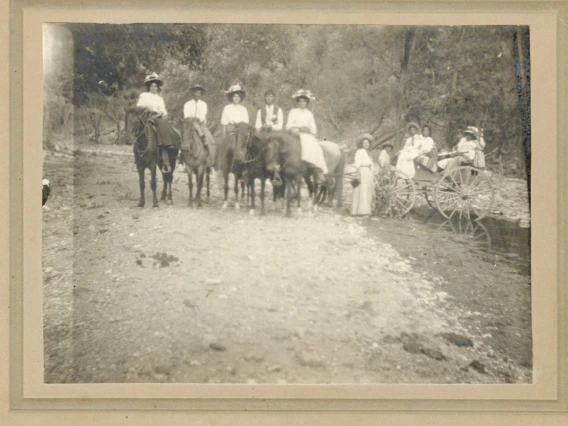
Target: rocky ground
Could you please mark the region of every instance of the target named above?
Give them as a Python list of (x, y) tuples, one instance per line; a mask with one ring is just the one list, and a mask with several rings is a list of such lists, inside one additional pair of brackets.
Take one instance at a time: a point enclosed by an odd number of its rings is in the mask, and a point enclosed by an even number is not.
[(321, 210), (313, 216), (303, 214), (287, 220), (273, 204), (267, 217), (251, 216), (247, 209), (223, 211), (216, 181), (211, 201), (201, 209), (187, 207), (187, 176), (176, 172), (174, 180), (174, 205), (138, 208), (138, 182), (127, 147), (107, 147), (119, 152), (109, 155), (100, 150), (71, 154), (45, 154), (44, 176), (51, 180), (53, 191), (43, 215), (45, 378), (47, 383), (100, 382), (296, 383), (526, 383), (531, 381), (530, 279), (505, 261), (489, 266), (488, 259), (451, 239), (441, 230), (433, 231), (416, 222), (381, 219), (355, 219), (331, 210)]

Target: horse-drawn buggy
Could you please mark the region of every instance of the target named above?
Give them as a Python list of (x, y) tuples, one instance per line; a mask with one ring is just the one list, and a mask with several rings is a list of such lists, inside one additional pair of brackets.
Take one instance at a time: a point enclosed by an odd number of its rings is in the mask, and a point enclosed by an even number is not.
[(376, 193), (375, 210), (377, 214), (400, 217), (405, 216), (414, 206), (419, 193), (423, 194), (428, 204), (446, 218), (463, 217), (474, 219), (480, 219), (486, 216), (491, 210), (494, 200), (494, 188), (490, 177), (483, 171), (473, 166), (465, 160), (464, 155), (459, 153), (450, 153), (445, 169), (433, 171), (419, 162), (415, 163), (416, 171), (415, 176), (411, 178), (403, 172), (394, 168), (382, 169), (376, 176)]

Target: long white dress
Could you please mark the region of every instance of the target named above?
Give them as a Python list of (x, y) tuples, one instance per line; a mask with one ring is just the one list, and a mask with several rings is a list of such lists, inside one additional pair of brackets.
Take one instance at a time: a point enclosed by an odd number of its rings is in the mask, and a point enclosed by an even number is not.
[[(403, 172), (411, 178), (415, 177), (415, 167), (414, 160), (423, 155), (430, 153), (434, 145), (433, 139), (429, 137), (424, 137), (421, 135), (414, 135), (414, 136), (407, 138), (404, 148), (400, 151), (395, 169), (397, 169)], [(427, 164), (428, 159), (426, 159)]]
[(352, 215), (371, 215), (371, 205), (374, 192), (373, 163), (366, 150), (361, 148), (355, 153), (355, 166), (360, 176), (360, 185), (354, 189), (351, 211)]
[(301, 132), (300, 137), (302, 148), (302, 160), (310, 163), (321, 169), (325, 175), (328, 171), (322, 147), (318, 142), (314, 135), (317, 134), (317, 129), (315, 123), (314, 117), (311, 111), (307, 109), (295, 108), (290, 111), (287, 122), (286, 127), (287, 130), (305, 128), (309, 129), (310, 133)]

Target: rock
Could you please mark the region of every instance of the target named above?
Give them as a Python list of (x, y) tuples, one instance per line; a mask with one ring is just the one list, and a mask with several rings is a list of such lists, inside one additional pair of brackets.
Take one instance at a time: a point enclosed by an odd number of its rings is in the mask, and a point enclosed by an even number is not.
[(225, 351), (227, 347), (222, 344), (217, 342), (213, 342), (208, 346), (212, 349), (218, 351)]
[(296, 358), (299, 364), (305, 367), (316, 368), (318, 368), (323, 367), (324, 363), (323, 362), (316, 354), (312, 354), (303, 352), (296, 354)]
[(206, 285), (207, 284), (221, 284), (224, 282), (220, 279), (217, 279), (209, 278), (205, 280)]
[(383, 337), (382, 341), (387, 344), (401, 343), (399, 342), (401, 341), (397, 338), (390, 335), (387, 335)]
[(446, 358), (442, 352), (437, 349), (431, 348), (429, 348), (425, 347), (427, 348), (422, 348), (422, 353), (430, 358), (437, 360), (442, 361), (446, 360)]
[(137, 259), (136, 262), (136, 264), (141, 266), (142, 265), (142, 261), (139, 259)]
[(300, 327), (296, 329), (294, 333), (298, 338), (303, 339), (305, 335), (305, 330), (301, 327)]
[(49, 267), (47, 268), (46, 268), (44, 272), (47, 274), (49, 274), (53, 272), (54, 270), (54, 268), (53, 267)]
[(423, 348), (422, 347), (418, 342), (414, 341), (410, 341), (403, 344), (403, 349), (408, 352), (410, 353), (417, 354), (422, 353)]
[(278, 365), (272, 365), (274, 366), (270, 366), (268, 369), (269, 372), (277, 372), (281, 371), (282, 367)]
[(154, 371), (155, 373), (165, 375), (170, 374), (170, 367), (166, 365), (158, 365), (154, 367)]
[(474, 360), (468, 365), (473, 368), (478, 372), (482, 374), (486, 374), (485, 366), (478, 361), (476, 360)]
[(253, 352), (250, 352), (244, 355), (244, 359), (247, 361), (261, 362), (264, 361), (264, 357), (258, 354)]
[(453, 333), (440, 333), (439, 336), (442, 337), (449, 342), (459, 347), (473, 347), (473, 341), (469, 338), (465, 336), (459, 334)]
[(194, 309), (196, 307), (195, 303), (194, 303), (188, 299), (185, 299), (183, 302), (183, 303), (186, 307)]

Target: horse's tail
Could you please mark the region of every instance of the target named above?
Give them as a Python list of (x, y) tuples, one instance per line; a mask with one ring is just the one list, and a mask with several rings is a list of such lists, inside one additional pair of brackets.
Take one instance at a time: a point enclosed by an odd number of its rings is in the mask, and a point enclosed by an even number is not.
[(345, 152), (341, 149), (340, 159), (335, 172), (335, 180), (336, 186), (335, 191), (337, 203), (336, 201), (337, 208), (342, 206), (342, 195), (343, 187), (344, 173), (346, 160), (346, 156)]

